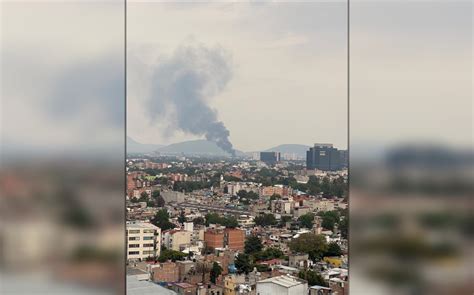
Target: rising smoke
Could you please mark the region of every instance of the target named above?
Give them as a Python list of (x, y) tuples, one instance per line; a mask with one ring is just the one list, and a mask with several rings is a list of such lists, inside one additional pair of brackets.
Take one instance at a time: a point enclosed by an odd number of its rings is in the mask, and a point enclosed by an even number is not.
[(218, 120), (217, 112), (208, 105), (208, 99), (216, 95), (222, 91), (230, 79), (232, 74), (228, 55), (222, 48), (210, 48), (194, 45), (188, 45), (177, 48), (171, 56), (160, 58), (152, 74), (152, 85), (147, 107), (152, 120), (161, 120), (165, 117), (171, 117), (168, 127), (171, 132), (179, 130), (188, 133), (205, 137), (206, 139), (215, 143), (226, 152), (236, 155), (229, 138), (229, 132), (222, 121)]

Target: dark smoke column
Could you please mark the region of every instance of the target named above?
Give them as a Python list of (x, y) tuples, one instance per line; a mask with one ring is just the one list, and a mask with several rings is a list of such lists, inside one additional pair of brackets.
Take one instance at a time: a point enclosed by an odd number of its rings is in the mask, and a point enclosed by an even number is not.
[(224, 89), (232, 75), (228, 54), (221, 48), (210, 49), (202, 46), (190, 45), (179, 47), (171, 57), (159, 59), (157, 64), (153, 71), (151, 92), (147, 102), (150, 118), (154, 121), (168, 120), (167, 124), (171, 132), (179, 130), (195, 135), (204, 136), (208, 140), (214, 142), (225, 151), (235, 157), (235, 152), (229, 138), (229, 131), (222, 122), (218, 120), (217, 112), (209, 106), (208, 99), (217, 95)]

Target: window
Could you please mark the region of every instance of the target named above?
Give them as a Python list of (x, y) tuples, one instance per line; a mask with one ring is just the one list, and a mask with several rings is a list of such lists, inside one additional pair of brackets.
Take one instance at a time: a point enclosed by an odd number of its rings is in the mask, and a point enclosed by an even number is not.
[(136, 241), (140, 240), (140, 237), (129, 237), (129, 241)]
[(143, 244), (143, 247), (154, 247), (154, 244), (153, 243), (149, 243), (147, 244)]
[(326, 155), (325, 151), (320, 151), (320, 156), (325, 156)]
[(137, 255), (141, 252), (137, 251), (129, 251), (128, 254), (131, 255)]
[(154, 230), (152, 229), (145, 229), (144, 228), (143, 233), (154, 233)]
[(140, 244), (129, 244), (129, 248), (139, 248)]
[(155, 254), (153, 250), (146, 250), (142, 252), (144, 253), (142, 254), (147, 255), (154, 255)]
[(139, 234), (140, 232), (140, 230), (129, 230), (129, 234)]
[(149, 236), (147, 237), (143, 237), (143, 240), (152, 240), (155, 238), (153, 236)]

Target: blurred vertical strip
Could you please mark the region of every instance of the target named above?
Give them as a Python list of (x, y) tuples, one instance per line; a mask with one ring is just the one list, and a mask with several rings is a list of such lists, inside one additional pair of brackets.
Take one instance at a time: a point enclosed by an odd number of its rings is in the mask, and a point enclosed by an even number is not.
[(473, 294), (473, 168), (472, 43), (472, 1), (367, 1), (351, 0), (351, 35), (350, 174), (350, 294)]
[(26, 2), (7, 2), (1, 1), (1, 70), (0, 235), (0, 294), (124, 294), (124, 156), (125, 152), (124, 33), (124, 1)]

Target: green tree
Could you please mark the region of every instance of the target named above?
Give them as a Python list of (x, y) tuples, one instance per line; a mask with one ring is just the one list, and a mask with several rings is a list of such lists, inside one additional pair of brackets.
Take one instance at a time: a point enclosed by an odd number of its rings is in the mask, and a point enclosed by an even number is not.
[(185, 259), (187, 255), (186, 254), (179, 251), (172, 250), (168, 249), (162, 249), (161, 253), (158, 259), (159, 262), (165, 262), (169, 260), (174, 261), (172, 262), (183, 260)]
[(149, 198), (149, 196), (147, 192), (143, 191), (140, 195), (140, 197), (138, 201), (141, 202), (147, 202)]
[(221, 218), (220, 218), (219, 214), (215, 213), (209, 213), (205, 215), (205, 225), (208, 226), (211, 224), (220, 224), (220, 222)]
[(263, 251), (258, 252), (253, 254), (254, 258), (258, 261), (267, 260), (278, 258), (283, 258), (284, 256), (284, 254), (280, 249), (271, 247), (269, 248), (268, 248)]
[(316, 176), (312, 175), (311, 177), (310, 175), (307, 185), (307, 190), (310, 194), (315, 195), (319, 194), (321, 191), (320, 183), (318, 178)]
[(326, 238), (322, 235), (318, 235), (311, 233), (304, 233), (297, 238), (292, 240), (289, 245), (292, 251), (298, 253), (308, 253), (311, 260), (316, 261), (320, 259), (327, 250), (328, 246), (326, 240)]
[(269, 226), (276, 225), (277, 223), (277, 221), (274, 215), (270, 213), (269, 214), (265, 214), (257, 216), (254, 221), (255, 221), (255, 224), (259, 226)]
[(240, 253), (235, 260), (235, 266), (237, 269), (237, 271), (239, 274), (243, 273), (247, 274), (251, 272), (253, 269), (253, 265), (250, 256), (244, 253)]
[(336, 211), (328, 211), (324, 212), (321, 212), (317, 215), (320, 215), (322, 218), (322, 222), (321, 224), (323, 228), (329, 230), (333, 230), (336, 223), (338, 223), (340, 219), (340, 216), (338, 212)]
[(328, 248), (325, 253), (324, 256), (338, 256), (342, 255), (342, 251), (339, 245), (335, 242), (332, 242), (328, 244)]
[(277, 200), (277, 199), (281, 199), (281, 195), (277, 194), (273, 194), (270, 198), (270, 201)]
[(253, 254), (262, 250), (263, 248), (262, 242), (261, 239), (256, 236), (250, 236), (246, 239), (245, 244), (245, 253), (248, 254)]
[(187, 221), (185, 214), (185, 212), (183, 211), (181, 211), (179, 216), (178, 217), (178, 221), (181, 225), (182, 224)]
[(221, 267), (217, 262), (214, 262), (212, 268), (210, 272), (210, 279), (213, 284), (216, 284), (216, 280), (220, 275), (221, 274), (223, 269)]
[(152, 190), (152, 195), (150, 196), (154, 199), (157, 199), (160, 195), (160, 191), (158, 190), (154, 190), (153, 192)]
[(316, 272), (311, 270), (309, 270), (303, 271), (305, 270), (298, 272), (298, 277), (307, 281), (308, 281), (308, 285), (311, 286), (317, 285), (320, 286), (328, 287), (328, 284), (321, 275)]
[(205, 223), (205, 219), (201, 217), (197, 217), (193, 219), (194, 226), (195, 225), (204, 225)]
[(165, 203), (165, 200), (164, 199), (161, 195), (157, 197), (156, 200), (156, 205), (159, 207), (164, 207)]
[(347, 239), (348, 237), (348, 225), (349, 227), (348, 220), (348, 216), (346, 215), (340, 222), (338, 226), (339, 229), (341, 234), (342, 238)]
[(280, 223), (279, 222), (279, 227), (283, 227), (287, 224), (286, 223), (292, 220), (292, 218), (293, 217), (289, 216), (283, 215), (285, 216), (281, 216)]
[(155, 215), (151, 221), (151, 223), (159, 227), (163, 231), (174, 228), (176, 226), (171, 222), (169, 220), (169, 215), (166, 209), (160, 209)]
[(306, 228), (310, 229), (313, 227), (314, 215), (313, 213), (308, 213), (299, 217), (298, 220), (301, 226)]

